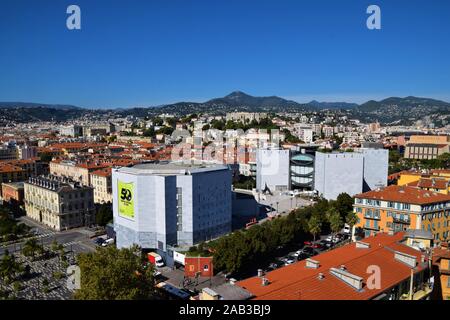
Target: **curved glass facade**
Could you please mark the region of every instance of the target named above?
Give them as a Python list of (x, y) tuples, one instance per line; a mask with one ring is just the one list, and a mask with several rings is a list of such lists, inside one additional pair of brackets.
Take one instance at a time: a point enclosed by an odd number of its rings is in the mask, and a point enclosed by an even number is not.
[(314, 183), (314, 156), (310, 154), (299, 154), (292, 155), (290, 162), (291, 185), (293, 189), (305, 189), (312, 190)]

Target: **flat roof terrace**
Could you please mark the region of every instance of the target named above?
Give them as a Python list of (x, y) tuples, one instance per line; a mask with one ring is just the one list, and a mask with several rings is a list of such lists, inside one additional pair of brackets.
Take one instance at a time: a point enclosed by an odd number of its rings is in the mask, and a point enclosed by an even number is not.
[(204, 172), (223, 170), (229, 170), (228, 166), (220, 164), (210, 163), (207, 162), (198, 164), (194, 163), (191, 164), (183, 162), (161, 162), (157, 163), (144, 163), (135, 165), (132, 167), (124, 167), (114, 170), (121, 173), (125, 173), (139, 175), (187, 175)]

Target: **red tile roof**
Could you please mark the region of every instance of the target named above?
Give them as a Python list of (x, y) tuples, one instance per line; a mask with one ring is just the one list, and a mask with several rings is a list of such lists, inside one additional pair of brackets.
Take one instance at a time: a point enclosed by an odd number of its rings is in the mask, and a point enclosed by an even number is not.
[(446, 195), (439, 193), (420, 189), (416, 187), (408, 186), (402, 186), (392, 185), (379, 190), (374, 190), (364, 193), (356, 195), (355, 198), (370, 199), (377, 200), (381, 200), (405, 203), (416, 204), (420, 205), (433, 203), (450, 201), (450, 195)]
[(422, 178), (417, 182), (416, 182), (418, 187), (421, 188), (427, 188), (442, 189), (446, 189), (448, 188), (448, 184), (447, 180), (443, 179), (431, 178)]
[(108, 177), (112, 175), (112, 168), (108, 167), (110, 168), (106, 168), (98, 170), (97, 170), (91, 173), (93, 175), (101, 176), (106, 177)]
[[(355, 242), (311, 258), (319, 262), (320, 266), (316, 269), (306, 268), (306, 261), (304, 260), (268, 273), (266, 277), (269, 281), (269, 285), (263, 286), (261, 278), (255, 277), (240, 281), (236, 284), (251, 292), (256, 300), (364, 300), (373, 298), (409, 277), (411, 270), (409, 266), (394, 259), (394, 251), (399, 251), (416, 257), (420, 263), (421, 253), (405, 245), (397, 243), (403, 238), (403, 233), (398, 233), (392, 236), (385, 233), (381, 233), (375, 236), (364, 239), (363, 241), (370, 244), (370, 249), (356, 248)], [(363, 289), (358, 291), (330, 273), (330, 267), (338, 268), (344, 264), (347, 272), (363, 278)], [(380, 267), (381, 273), (381, 289), (368, 289), (367, 280), (371, 274), (367, 272), (367, 268), (374, 265)], [(422, 271), (428, 265), (419, 263), (415, 268), (414, 272)], [(324, 275), (323, 279), (318, 278), (319, 273)]]

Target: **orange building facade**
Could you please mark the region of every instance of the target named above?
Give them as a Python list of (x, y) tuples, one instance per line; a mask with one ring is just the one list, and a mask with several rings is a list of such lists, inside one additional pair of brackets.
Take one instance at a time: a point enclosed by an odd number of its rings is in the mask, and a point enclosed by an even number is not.
[(419, 229), (430, 231), (433, 235), (435, 240), (440, 241), (446, 241), (450, 235), (450, 195), (424, 190), (416, 187), (392, 185), (380, 190), (375, 190), (360, 194), (355, 196), (354, 211), (357, 215), (359, 220), (355, 226), (362, 229), (365, 237), (371, 236), (381, 232), (397, 232), (409, 229)]

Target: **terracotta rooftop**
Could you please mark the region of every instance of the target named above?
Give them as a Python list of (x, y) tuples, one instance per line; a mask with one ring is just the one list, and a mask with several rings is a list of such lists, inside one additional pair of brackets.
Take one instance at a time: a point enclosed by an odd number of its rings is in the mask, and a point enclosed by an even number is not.
[(24, 170), (20, 167), (7, 164), (5, 165), (1, 165), (0, 168), (0, 173), (16, 172), (20, 172)]
[(355, 198), (379, 200), (389, 201), (422, 205), (425, 204), (450, 201), (450, 195), (446, 195), (439, 193), (420, 189), (416, 187), (408, 186), (402, 186), (393, 185), (377, 190), (373, 190), (368, 192), (356, 195)]
[(442, 189), (446, 189), (448, 188), (448, 184), (447, 180), (443, 179), (431, 178), (421, 178), (420, 180), (416, 182), (417, 186), (420, 188), (427, 188)]
[(105, 168), (103, 169), (97, 170), (91, 173), (93, 175), (101, 176), (106, 177), (108, 177), (112, 175), (112, 169), (110, 166), (109, 168)]
[[(419, 264), (415, 267), (414, 272), (422, 271), (426, 267), (426, 263), (420, 264), (421, 252), (402, 244), (398, 243), (403, 237), (403, 232), (392, 235), (382, 233), (362, 240), (369, 244), (371, 248), (356, 248), (356, 244), (352, 243), (336, 249), (315, 256), (311, 259), (319, 262), (319, 268), (306, 268), (306, 260), (301, 261), (268, 273), (264, 276), (270, 281), (268, 285), (263, 286), (260, 278), (254, 277), (235, 283), (255, 295), (252, 299), (261, 300), (365, 300), (373, 298), (395, 285), (410, 277), (411, 268), (404, 263), (394, 259), (394, 251), (399, 251), (416, 257)], [(363, 279), (363, 285), (361, 290), (357, 290), (330, 273), (330, 268), (340, 268), (341, 264), (345, 266), (346, 271)], [(371, 274), (367, 272), (367, 268), (373, 265), (379, 266), (381, 270), (381, 289), (368, 289), (367, 280)], [(323, 279), (319, 279), (320, 272), (324, 275)]]

